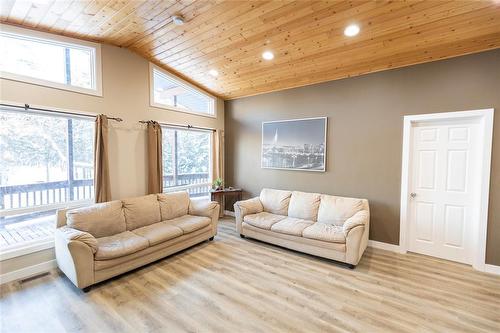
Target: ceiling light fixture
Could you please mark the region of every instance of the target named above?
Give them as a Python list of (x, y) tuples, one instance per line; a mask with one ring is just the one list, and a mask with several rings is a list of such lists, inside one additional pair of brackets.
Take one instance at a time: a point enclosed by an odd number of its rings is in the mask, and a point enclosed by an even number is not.
[(359, 26), (355, 24), (351, 24), (346, 27), (344, 31), (344, 35), (350, 37), (356, 36), (360, 31), (360, 27)]
[(214, 77), (216, 77), (220, 74), (219, 73), (217, 70), (213, 69), (210, 69), (212, 70), (209, 70), (209, 74)]
[(266, 51), (262, 53), (262, 58), (266, 60), (272, 60), (274, 58), (274, 54), (270, 51)]
[(185, 19), (180, 15), (174, 15), (173, 17), (172, 15), (172, 20), (174, 24), (179, 26), (184, 24), (185, 23)]

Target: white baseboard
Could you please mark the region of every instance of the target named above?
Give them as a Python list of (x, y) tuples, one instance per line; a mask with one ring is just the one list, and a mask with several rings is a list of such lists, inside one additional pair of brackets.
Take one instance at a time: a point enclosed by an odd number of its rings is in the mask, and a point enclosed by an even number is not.
[(500, 275), (500, 266), (493, 265), (489, 264), (485, 264), (484, 268), (484, 272), (497, 275)]
[(368, 241), (368, 246), (374, 248), (385, 250), (398, 253), (404, 253), (406, 252), (402, 250), (399, 245), (396, 245), (382, 242), (371, 240)]
[(230, 216), (235, 217), (235, 213), (233, 211), (225, 210), (224, 211), (224, 215), (226, 215)]
[(28, 278), (32, 276), (47, 272), (56, 267), (57, 267), (56, 259), (27, 267), (0, 275), (0, 284), (2, 284), (17, 280), (24, 279)]

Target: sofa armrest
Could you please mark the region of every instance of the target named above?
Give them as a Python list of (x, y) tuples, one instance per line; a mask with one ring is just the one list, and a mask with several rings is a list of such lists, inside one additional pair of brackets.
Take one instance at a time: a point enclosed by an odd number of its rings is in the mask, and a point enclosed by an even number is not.
[(56, 259), (59, 267), (72, 282), (79, 288), (84, 288), (94, 283), (94, 254), (97, 250), (97, 240), (90, 234), (71, 228), (64, 227), (56, 229), (54, 234), (55, 244)]
[(343, 225), (343, 231), (346, 236), (347, 236), (350, 231), (355, 227), (360, 226), (367, 226), (369, 222), (369, 215), (367, 211), (362, 210), (358, 212), (351, 217), (346, 220)]
[(260, 197), (255, 197), (255, 198), (239, 201), (234, 204), (234, 209), (236, 222), (236, 226), (237, 232), (241, 233), (241, 225), (245, 216), (248, 215), (263, 212), (263, 207), (262, 203), (259, 198)]
[(217, 234), (217, 226), (219, 218), (220, 207), (219, 203), (214, 201), (194, 200), (190, 200), (189, 209), (188, 211), (190, 215), (209, 217), (211, 221), (213, 236)]
[(83, 243), (87, 245), (91, 250), (94, 255), (97, 251), (98, 247), (98, 243), (95, 237), (89, 233), (65, 226), (57, 229), (59, 233), (68, 243), (71, 241), (78, 241)]

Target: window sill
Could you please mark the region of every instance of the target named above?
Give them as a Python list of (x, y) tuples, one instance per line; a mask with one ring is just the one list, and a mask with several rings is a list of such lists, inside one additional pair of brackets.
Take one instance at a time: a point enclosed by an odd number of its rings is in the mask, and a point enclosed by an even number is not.
[(13, 246), (4, 251), (0, 252), (0, 262), (6, 260), (26, 255), (44, 250), (54, 248), (54, 241), (53, 237), (47, 237), (49, 238), (39, 239), (32, 242), (20, 244), (17, 246)]

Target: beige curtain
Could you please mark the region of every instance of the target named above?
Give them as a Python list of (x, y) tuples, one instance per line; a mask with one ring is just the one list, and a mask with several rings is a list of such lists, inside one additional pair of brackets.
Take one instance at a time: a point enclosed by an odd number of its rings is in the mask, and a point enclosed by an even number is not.
[(212, 162), (212, 181), (218, 178), (224, 179), (224, 130), (217, 130), (212, 132), (212, 143), (213, 147), (212, 148), (213, 155)]
[(106, 115), (101, 114), (96, 117), (95, 126), (94, 149), (94, 194), (95, 202), (97, 203), (110, 201), (111, 197), (109, 173), (108, 150), (108, 120)]
[(162, 132), (161, 127), (158, 122), (153, 121), (149, 121), (147, 125), (148, 156), (148, 194), (163, 193), (163, 175), (162, 152)]

